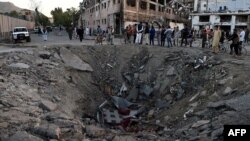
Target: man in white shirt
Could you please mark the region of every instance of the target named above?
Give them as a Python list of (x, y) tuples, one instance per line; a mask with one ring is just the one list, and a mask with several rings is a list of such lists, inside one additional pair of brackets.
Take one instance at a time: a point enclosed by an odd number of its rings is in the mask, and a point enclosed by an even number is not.
[(240, 44), (241, 46), (244, 41), (245, 37), (245, 33), (244, 29), (241, 29), (240, 35), (240, 39), (239, 42), (240, 40)]
[(88, 37), (90, 33), (89, 28), (90, 27), (86, 27), (85, 33), (86, 31), (85, 35), (86, 34)]
[(245, 35), (245, 30), (243, 29), (242, 28), (240, 33), (239, 46), (240, 44), (239, 48), (239, 52), (241, 55), (242, 45), (243, 41), (244, 43)]
[(141, 44), (142, 34), (144, 30), (142, 23), (141, 21), (137, 26), (136, 30), (137, 32), (136, 41), (134, 41), (138, 44)]

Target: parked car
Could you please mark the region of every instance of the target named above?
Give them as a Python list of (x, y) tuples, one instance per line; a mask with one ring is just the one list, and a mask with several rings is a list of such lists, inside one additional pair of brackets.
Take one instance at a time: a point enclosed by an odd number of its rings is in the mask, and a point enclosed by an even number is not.
[(38, 33), (39, 31), (39, 27), (35, 27), (34, 29), (34, 33)]
[(26, 42), (30, 42), (31, 40), (29, 32), (26, 27), (15, 27), (12, 32), (12, 38), (15, 44), (17, 41), (23, 40), (26, 40)]
[(47, 26), (46, 28), (48, 32), (52, 32), (52, 27), (51, 26)]

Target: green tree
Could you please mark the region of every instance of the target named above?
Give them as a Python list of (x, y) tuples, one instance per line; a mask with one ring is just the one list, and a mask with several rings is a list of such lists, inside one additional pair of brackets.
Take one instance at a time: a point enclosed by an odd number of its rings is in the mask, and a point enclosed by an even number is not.
[(38, 11), (37, 7), (35, 10), (36, 14), (36, 19), (37, 25), (39, 25), (46, 26), (51, 25), (51, 24), (48, 17)]
[(53, 10), (51, 12), (52, 18), (53, 16), (54, 23), (56, 26), (63, 25), (65, 21), (64, 13), (62, 9), (63, 8), (58, 7)]
[(18, 18), (19, 17), (19, 13), (18, 12), (14, 10), (15, 11), (11, 11), (8, 15), (12, 17)]
[(73, 8), (68, 8), (64, 13), (61, 7), (60, 9), (59, 7), (51, 11), (51, 15), (53, 16), (54, 22), (54, 23), (56, 26), (63, 25), (67, 27), (72, 26), (76, 26), (77, 24), (77, 22), (80, 16), (80, 14), (79, 10), (76, 9), (72, 7)]

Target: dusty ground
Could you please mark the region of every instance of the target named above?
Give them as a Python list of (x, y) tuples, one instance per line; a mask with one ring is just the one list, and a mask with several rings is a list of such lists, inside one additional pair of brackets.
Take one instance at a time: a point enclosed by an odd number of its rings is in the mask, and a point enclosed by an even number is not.
[[(249, 74), (250, 67), (249, 56), (234, 57), (226, 54), (213, 55), (210, 51), (196, 48), (170, 48), (135, 46), (74, 46), (70, 45), (64, 46), (52, 46), (24, 49), (12, 52), (8, 51), (0, 53), (0, 140), (8, 140), (12, 141), (21, 140), (33, 141), (38, 140), (104, 140), (120, 141), (131, 140), (158, 140), (162, 141), (183, 140), (222, 140), (223, 124), (249, 124), (250, 115), (248, 114), (250, 97)], [(134, 117), (137, 122), (133, 127), (110, 124), (99, 122), (97, 116), (98, 106), (113, 96), (117, 96), (124, 83), (127, 89), (123, 91), (121, 97), (137, 104), (137, 108), (127, 108), (131, 110), (145, 109)], [(108, 107), (116, 110), (115, 106), (109, 101)]]

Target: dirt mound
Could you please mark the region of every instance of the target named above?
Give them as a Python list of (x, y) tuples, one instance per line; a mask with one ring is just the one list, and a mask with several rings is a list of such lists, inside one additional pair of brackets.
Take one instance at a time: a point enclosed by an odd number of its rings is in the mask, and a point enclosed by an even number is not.
[(13, 140), (20, 138), (27, 140), (68, 139), (82, 140), (86, 139), (99, 140), (104, 139), (109, 140), (178, 140), (222, 140), (223, 125), (231, 122), (235, 124), (248, 123), (250, 115), (246, 113), (250, 105), (243, 106), (235, 103), (246, 103), (249, 96), (249, 86), (248, 73), (250, 64), (246, 60), (250, 57), (246, 56), (234, 58), (228, 55), (213, 55), (206, 51), (198, 49), (182, 48), (161, 48), (118, 46), (105, 46), (101, 47), (83, 46), (53, 47), (30, 49), (17, 52), (4, 53), (0, 54), (0, 126), (0, 140)]

